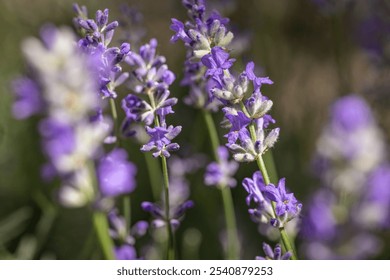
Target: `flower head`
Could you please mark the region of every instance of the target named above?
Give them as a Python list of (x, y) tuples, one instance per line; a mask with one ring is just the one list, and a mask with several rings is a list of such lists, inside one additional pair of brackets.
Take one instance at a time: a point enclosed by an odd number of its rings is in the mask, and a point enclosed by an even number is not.
[(167, 157), (171, 156), (169, 152), (176, 151), (181, 147), (176, 143), (170, 142), (179, 134), (181, 130), (181, 126), (172, 127), (172, 125), (167, 127), (165, 126), (159, 126), (152, 128), (146, 127), (147, 132), (151, 138), (148, 143), (142, 146), (141, 151), (152, 151), (154, 157), (162, 156)]
[(263, 195), (272, 201), (276, 202), (276, 214), (280, 217), (286, 215), (290, 215), (294, 217), (300, 213), (302, 205), (298, 202), (293, 193), (287, 193), (285, 186), (285, 177), (279, 180), (277, 187), (272, 184), (270, 184), (263, 187)]

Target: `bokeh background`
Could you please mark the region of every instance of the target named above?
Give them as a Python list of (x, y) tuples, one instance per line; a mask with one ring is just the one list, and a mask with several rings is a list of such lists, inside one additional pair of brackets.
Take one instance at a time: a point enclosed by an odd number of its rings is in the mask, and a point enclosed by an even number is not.
[[(239, 56), (243, 63), (252, 59), (275, 84), (265, 88), (264, 93), (274, 101), (273, 115), (281, 129), (281, 137), (274, 150), (274, 155), (278, 174), (287, 178), (288, 186), (303, 204), (319, 185), (312, 175), (311, 166), (316, 140), (327, 118), (330, 104), (339, 97), (351, 93), (356, 93), (364, 97), (371, 105), (375, 115), (388, 140), (390, 133), (390, 78), (389, 73), (390, 43), (390, 1), (335, 1), (289, 0), (269, 1), (265, 0), (225, 1), (208, 1), (230, 18), (236, 33), (245, 36), (241, 46), (245, 51)], [(0, 226), (0, 259), (13, 258), (32, 259), (41, 258), (72, 259), (99, 258), (99, 252), (93, 236), (90, 217), (86, 209), (67, 209), (56, 206), (54, 192), (57, 183), (47, 184), (40, 179), (40, 167), (44, 161), (36, 128), (37, 120), (17, 121), (11, 115), (12, 96), (10, 89), (10, 81), (24, 72), (25, 68), (20, 49), (21, 41), (28, 36), (38, 36), (41, 25), (50, 22), (59, 25), (72, 25), (72, 0), (0, 0)], [(219, 192), (202, 184), (203, 169), (191, 176), (191, 197), (196, 203), (195, 208), (189, 210), (178, 233), (179, 252), (182, 258), (221, 259), (223, 255), (221, 242), (224, 223), (221, 199)], [(186, 89), (179, 86), (185, 52), (183, 45), (168, 42), (173, 32), (169, 30), (171, 17), (186, 20), (186, 14), (180, 0), (141, 0), (84, 1), (80, 0), (79, 4), (87, 6), (91, 14), (98, 9), (110, 8), (110, 20), (120, 17), (119, 6), (124, 3), (137, 8), (142, 14), (146, 32), (145, 41), (153, 37), (158, 39), (160, 53), (166, 57), (170, 69), (177, 73), (177, 79), (171, 90), (172, 94), (180, 99), (186, 94)], [(183, 126), (183, 132), (178, 140), (183, 147), (181, 154), (196, 153), (210, 154), (210, 146), (207, 139), (207, 132), (199, 114), (179, 101), (176, 111), (180, 117), (172, 121)], [(249, 259), (262, 254), (261, 245), (264, 240), (247, 213), (244, 190), (239, 186), (233, 189), (233, 194), (242, 245), (242, 258)], [(140, 219), (149, 219), (139, 206), (141, 201), (151, 199), (148, 176), (143, 158), (135, 145), (130, 142), (126, 145), (131, 155), (131, 160), (138, 165), (137, 188), (133, 195), (132, 215)], [(384, 250), (375, 258), (390, 259), (390, 232), (383, 232)], [(255, 165), (242, 165), (237, 176), (239, 182), (255, 170)], [(373, 15), (383, 19), (380, 24), (367, 29), (364, 24)], [(140, 240), (139, 246), (148, 243), (148, 236)], [(223, 116), (217, 115), (215, 120), (221, 120)], [(199, 241), (199, 247), (192, 245)]]

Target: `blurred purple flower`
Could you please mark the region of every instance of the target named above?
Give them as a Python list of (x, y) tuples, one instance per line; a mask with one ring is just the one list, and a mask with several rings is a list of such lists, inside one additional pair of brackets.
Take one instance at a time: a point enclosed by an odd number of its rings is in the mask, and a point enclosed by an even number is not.
[(36, 82), (26, 77), (15, 79), (12, 84), (12, 88), (15, 95), (15, 99), (12, 110), (14, 117), (18, 119), (24, 119), (36, 114), (40, 113), (45, 107), (45, 103), (42, 97), (41, 90)]
[(206, 169), (204, 180), (206, 185), (213, 186), (220, 186), (235, 187), (237, 183), (234, 176), (239, 166), (238, 162), (232, 161), (228, 161), (229, 155), (228, 151), (225, 147), (221, 146), (218, 149), (218, 156), (219, 162), (213, 162), (208, 165)]
[(133, 246), (126, 244), (125, 244), (118, 247), (115, 247), (114, 251), (116, 260), (136, 260), (137, 258), (137, 254), (135, 249)]
[(99, 184), (101, 192), (103, 196), (115, 196), (124, 194), (132, 192), (136, 186), (135, 179), (136, 168), (135, 165), (127, 161), (127, 152), (122, 149), (115, 149), (101, 159), (100, 159), (97, 171), (98, 171)]

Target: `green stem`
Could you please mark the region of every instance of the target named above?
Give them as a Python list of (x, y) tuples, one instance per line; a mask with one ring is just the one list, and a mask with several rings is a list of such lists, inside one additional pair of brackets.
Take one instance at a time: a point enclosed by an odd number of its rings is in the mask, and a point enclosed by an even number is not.
[[(115, 259), (113, 250), (114, 246), (113, 242), (109, 234), (109, 226), (107, 218), (106, 213), (102, 212), (97, 209), (93, 209), (92, 220), (93, 218), (93, 224), (105, 259), (110, 260)], [(94, 164), (91, 160), (88, 164), (89, 173), (92, 185), (96, 193), (98, 192), (98, 184)]]
[(146, 153), (144, 155), (149, 176), (150, 184), (151, 184), (151, 188), (154, 200), (156, 201), (160, 200), (161, 188), (161, 183), (160, 183), (162, 178), (161, 173), (161, 171), (158, 165), (158, 163), (150, 154)]
[(130, 195), (127, 194), (122, 197), (123, 209), (123, 213), (126, 223), (126, 229), (129, 230), (131, 226), (131, 200)]
[(174, 260), (174, 253), (175, 255), (174, 248), (173, 231), (170, 222), (170, 215), (169, 194), (169, 178), (168, 173), (167, 162), (166, 158), (163, 156), (161, 157), (162, 163), (163, 174), (164, 184), (165, 206), (165, 212), (167, 228), (168, 238), (167, 259), (170, 260)]
[[(231, 189), (223, 184), (218, 186), (221, 191), (225, 215), (226, 228), (227, 234), (227, 241), (228, 245), (227, 256), (228, 259), (238, 259), (239, 257), (238, 237), (234, 207), (232, 198)], [(209, 111), (203, 111), (202, 114), (204, 118), (208, 130), (213, 151), (215, 160), (219, 163), (218, 149), (220, 145), (218, 136), (214, 121)]]
[(119, 132), (120, 126), (118, 122), (118, 117), (115, 100), (112, 98), (110, 98), (110, 106), (113, 119), (114, 123), (114, 132), (116, 139), (116, 145), (119, 146), (120, 146), (120, 141)]
[(112, 241), (109, 235), (108, 229), (109, 227), (107, 219), (105, 213), (99, 211), (95, 211), (93, 214), (93, 222), (98, 238), (100, 245), (104, 255), (105, 259), (110, 260), (114, 260), (113, 246)]

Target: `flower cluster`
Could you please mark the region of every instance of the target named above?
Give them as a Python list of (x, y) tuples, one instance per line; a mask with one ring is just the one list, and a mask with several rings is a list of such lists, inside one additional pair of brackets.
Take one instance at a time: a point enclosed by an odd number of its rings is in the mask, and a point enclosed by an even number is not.
[(43, 169), (43, 176), (48, 179), (54, 176), (61, 176), (63, 185), (58, 195), (62, 203), (69, 206), (81, 206), (95, 199), (91, 167), (101, 154), (101, 147), (110, 130), (109, 120), (96, 121), (93, 117), (97, 108), (101, 106), (101, 101), (97, 93), (96, 81), (92, 72), (93, 62), (73, 45), (76, 39), (72, 32), (65, 28), (57, 29), (51, 25), (42, 29), (42, 42), (36, 39), (29, 39), (24, 42), (23, 49), (26, 58), (34, 72), (33, 78), (22, 78), (14, 82), (15, 100), (13, 111), (16, 117), (25, 118), (36, 114), (43, 115), (44, 119), (40, 123), (39, 128), (42, 138), (42, 147), (49, 160)]
[[(260, 172), (258, 171), (253, 174), (253, 178), (245, 178), (242, 183), (244, 188), (248, 194), (246, 200), (248, 207), (253, 202), (256, 207), (248, 210), (254, 221), (266, 224), (270, 224), (275, 227), (283, 227), (291, 220), (299, 215), (302, 207), (302, 204), (298, 202), (294, 195), (286, 191), (284, 178), (280, 179), (277, 186), (270, 184), (266, 185)], [(275, 203), (275, 211), (273, 210), (272, 203)]]
[(213, 87), (214, 81), (203, 75), (206, 70), (204, 65), (200, 60), (202, 57), (211, 52), (212, 47), (226, 48), (231, 42), (233, 38), (232, 32), (228, 31), (226, 26), (229, 20), (220, 16), (217, 12), (213, 12), (210, 16), (206, 16), (206, 8), (203, 0), (183, 0), (182, 2), (188, 13), (190, 20), (184, 23), (176, 19), (172, 19), (171, 29), (175, 32), (171, 39), (172, 43), (180, 40), (184, 42), (187, 49), (187, 58), (185, 64), (185, 75), (181, 83), (182, 85), (189, 86), (190, 90), (189, 94), (184, 101), (188, 104), (195, 107), (213, 111), (217, 110), (220, 104), (208, 90)]
[(126, 118), (122, 125), (122, 132), (126, 135), (132, 135), (136, 132), (132, 129), (132, 125), (141, 123), (145, 125), (146, 131), (150, 138), (148, 142), (141, 147), (142, 152), (152, 151), (154, 157), (162, 156), (169, 157), (171, 152), (179, 149), (178, 143), (172, 143), (172, 140), (181, 132), (181, 126), (166, 125), (166, 115), (174, 113), (171, 107), (177, 103), (177, 98), (169, 98), (170, 92), (168, 88), (173, 82), (176, 76), (167, 68), (165, 57), (156, 54), (157, 42), (154, 38), (147, 44), (141, 46), (138, 53), (133, 52), (128, 55), (125, 60), (133, 69), (129, 85), (133, 93), (127, 95), (122, 101), (122, 107), (126, 115)]
[(130, 43), (122, 43), (120, 47), (108, 47), (113, 37), (115, 29), (119, 26), (118, 21), (108, 22), (109, 12), (107, 8), (103, 11), (99, 10), (96, 13), (95, 19), (88, 19), (88, 12), (85, 6), (80, 7), (75, 3), (74, 9), (78, 16), (74, 20), (74, 24), (79, 31), (83, 36), (83, 38), (79, 40), (78, 44), (81, 49), (95, 59), (95, 71), (97, 72), (100, 92), (103, 98), (116, 98), (117, 96), (115, 89), (127, 79), (129, 75), (127, 72), (122, 73), (122, 68), (120, 64), (128, 55), (130, 52)]
[(390, 166), (385, 156), (386, 152), (383, 136), (375, 122), (373, 115), (367, 103), (360, 97), (356, 95), (348, 95), (336, 101), (332, 107), (329, 121), (317, 142), (317, 154), (315, 162), (316, 171), (324, 187), (313, 195), (303, 222), (303, 234), (307, 240), (304, 248), (308, 257), (317, 259), (364, 258), (377, 254), (379, 249), (379, 241), (374, 234), (376, 230), (390, 226), (390, 193), (388, 189), (390, 182)]
[[(279, 136), (279, 128), (269, 129), (269, 125), (276, 121), (268, 114), (274, 103), (261, 93), (262, 85), (270, 85), (274, 82), (267, 77), (257, 76), (254, 71), (256, 65), (252, 61), (246, 64), (246, 69), (237, 75), (231, 70), (236, 60), (230, 56), (229, 45), (233, 38), (233, 33), (228, 30), (228, 19), (222, 17), (215, 12), (206, 18), (206, 9), (204, 1), (192, 0), (183, 0), (183, 4), (187, 9), (191, 20), (184, 23), (175, 19), (172, 20), (171, 28), (175, 33), (170, 40), (174, 42), (180, 39), (184, 42), (188, 50), (185, 77), (182, 83), (191, 87), (190, 103), (204, 109), (216, 109), (222, 105), (225, 118), (222, 125), (230, 130), (225, 136), (228, 142), (226, 145), (233, 154), (234, 159), (239, 162), (261, 162), (263, 156), (276, 142)], [(244, 182), (244, 187), (249, 193), (247, 200), (248, 204), (252, 200), (257, 204), (255, 209), (249, 211), (253, 217), (279, 228), (283, 228), (291, 220), (298, 216), (303, 205), (298, 202), (292, 193), (287, 193), (285, 186), (285, 179), (281, 179), (276, 186), (269, 182), (263, 183), (260, 173), (254, 173), (254, 180), (247, 178)], [(236, 183), (228, 177), (233, 173), (233, 165), (228, 168), (224, 167), (225, 172), (220, 172), (222, 168), (213, 162), (208, 168), (206, 175), (206, 183), (213, 184), (221, 182), (232, 185)], [(219, 164), (226, 164), (227, 155)], [(198, 93), (202, 91), (206, 93), (206, 97)], [(217, 104), (210, 107), (210, 104)]]

